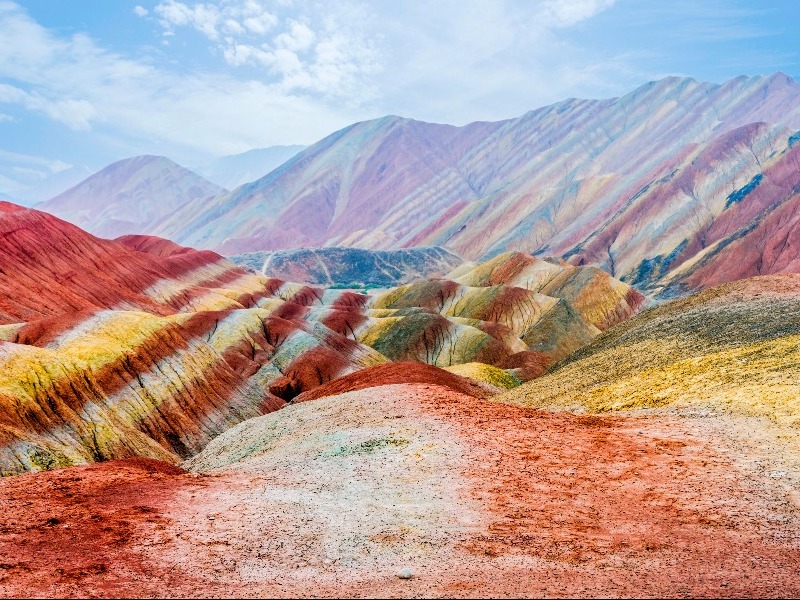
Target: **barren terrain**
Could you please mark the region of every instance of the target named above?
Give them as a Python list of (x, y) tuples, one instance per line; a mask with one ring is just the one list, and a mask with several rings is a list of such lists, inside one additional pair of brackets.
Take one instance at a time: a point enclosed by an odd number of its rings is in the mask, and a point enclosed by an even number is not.
[[(661, 410), (604, 417), (540, 411), (468, 396), (437, 384), (389, 384), (306, 402), (245, 422), (222, 435), (185, 466), (190, 472), (150, 460), (118, 461), (7, 478), (0, 481), (0, 592), (4, 596), (561, 596), (795, 596), (800, 594), (800, 506), (796, 465), (781, 459), (789, 451), (769, 436), (748, 438), (752, 417)], [(414, 570), (409, 581), (396, 577), (401, 567)]]

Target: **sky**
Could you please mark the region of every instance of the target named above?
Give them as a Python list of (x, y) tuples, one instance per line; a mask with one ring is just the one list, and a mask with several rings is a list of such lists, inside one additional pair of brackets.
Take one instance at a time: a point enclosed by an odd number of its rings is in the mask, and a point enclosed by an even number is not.
[(779, 70), (800, 80), (800, 49), (796, 29), (800, 19), (800, 0), (779, 0), (395, 0), (131, 0), (0, 0), (0, 193), (11, 194), (76, 166), (94, 171), (118, 159), (141, 154), (162, 154), (190, 167), (208, 164), (213, 158), (276, 145), (310, 144), (351, 123), (391, 114), (422, 120), (460, 125), (474, 120), (503, 120), (569, 97), (602, 98), (622, 95), (651, 80), (675, 74), (718, 83), (739, 75), (768, 75)]

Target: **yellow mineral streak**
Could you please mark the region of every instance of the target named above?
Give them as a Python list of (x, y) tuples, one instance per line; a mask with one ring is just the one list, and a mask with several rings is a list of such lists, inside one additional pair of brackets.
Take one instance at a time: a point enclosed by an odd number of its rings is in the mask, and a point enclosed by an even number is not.
[(13, 324), (0, 325), (0, 341), (13, 341), (19, 329), (25, 325), (25, 323), (15, 323)]
[(368, 346), (373, 347), (394, 327), (403, 320), (403, 317), (384, 317), (386, 318), (372, 319), (356, 328), (355, 335), (357, 341)]
[(175, 317), (158, 317), (148, 313), (128, 311), (104, 311), (92, 316), (56, 339), (48, 347), (58, 351), (61, 356), (82, 361), (88, 368), (98, 369), (109, 363), (116, 361), (121, 355), (142, 345)]
[(518, 386), (522, 383), (520, 379), (509, 372), (489, 364), (473, 362), (444, 367), (445, 370), (470, 379), (489, 384), (493, 386), (507, 389), (511, 389)]
[(181, 310), (185, 312), (196, 312), (228, 309), (229, 308), (243, 308), (236, 300), (246, 293), (256, 293), (264, 290), (264, 282), (258, 277), (249, 274), (245, 274), (227, 284), (225, 288), (216, 288), (210, 289), (202, 295), (194, 299)]

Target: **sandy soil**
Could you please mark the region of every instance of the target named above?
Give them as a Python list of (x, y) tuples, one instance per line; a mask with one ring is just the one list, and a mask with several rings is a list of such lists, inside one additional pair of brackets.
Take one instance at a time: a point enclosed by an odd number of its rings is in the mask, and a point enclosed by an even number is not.
[[(470, 397), (433, 384), (382, 386), (300, 404), (240, 425), (185, 466), (205, 472), (185, 472), (156, 461), (119, 461), (0, 480), (0, 596), (659, 596), (800, 596), (800, 506), (794, 462), (777, 460), (784, 448), (764, 445), (767, 438), (746, 436), (752, 424), (739, 418), (665, 411), (608, 417), (541, 412)], [(401, 567), (414, 570), (409, 581), (396, 577)]]

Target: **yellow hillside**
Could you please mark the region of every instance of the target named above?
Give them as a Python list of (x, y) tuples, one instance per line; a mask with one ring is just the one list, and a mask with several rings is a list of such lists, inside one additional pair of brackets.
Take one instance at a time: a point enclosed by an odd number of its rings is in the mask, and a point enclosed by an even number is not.
[(693, 405), (742, 415), (765, 417), (784, 428), (792, 438), (800, 432), (800, 400), (800, 277), (792, 275), (761, 278), (731, 284), (649, 310), (611, 330), (540, 378), (500, 396), (501, 401), (539, 408), (599, 412)]

